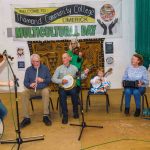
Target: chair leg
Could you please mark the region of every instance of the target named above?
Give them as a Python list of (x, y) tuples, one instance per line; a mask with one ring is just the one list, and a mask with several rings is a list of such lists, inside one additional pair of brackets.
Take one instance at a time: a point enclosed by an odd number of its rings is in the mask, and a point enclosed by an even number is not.
[(144, 95), (146, 102), (147, 108), (149, 108), (149, 106), (147, 96), (145, 93)]
[(90, 97), (89, 93), (87, 96), (86, 105), (86, 113), (88, 111), (89, 101), (89, 95)]
[(108, 105), (110, 107), (109, 95), (107, 93)]
[(89, 106), (91, 106), (90, 95), (89, 96)]
[(123, 104), (124, 96), (124, 92), (123, 90), (121, 101), (120, 108), (121, 113), (122, 111)]
[(106, 108), (107, 114), (109, 112), (109, 108), (108, 110), (109, 105), (108, 94), (105, 94), (106, 98)]
[(144, 105), (144, 95), (142, 95), (142, 100), (141, 109), (141, 113), (143, 113)]
[(60, 97), (58, 103), (59, 101), (59, 114), (61, 118), (62, 116), (62, 109), (60, 99)]
[(49, 97), (49, 99), (53, 112), (54, 110), (54, 108), (53, 103), (51, 97)]
[(34, 111), (34, 109), (32, 99), (30, 99), (31, 106), (33, 113)]
[(60, 101), (60, 97), (58, 95), (57, 101), (56, 110), (60, 110), (59, 111), (60, 118), (62, 115), (62, 110)]
[(51, 105), (49, 100), (48, 110), (49, 108), (49, 117), (51, 117), (50, 105)]
[(59, 102), (60, 100), (58, 96), (57, 101), (56, 109), (57, 111), (59, 106)]

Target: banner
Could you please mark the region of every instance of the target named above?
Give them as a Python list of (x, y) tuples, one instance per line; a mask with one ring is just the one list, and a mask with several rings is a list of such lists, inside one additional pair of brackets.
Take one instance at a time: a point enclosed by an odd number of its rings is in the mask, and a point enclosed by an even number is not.
[(74, 2), (74, 3), (55, 3), (42, 4), (36, 7), (31, 5), (27, 6), (16, 5), (12, 5), (13, 9), (12, 8), (13, 14), (13, 27), (14, 31), (13, 34), (14, 40), (24, 40), (28, 41), (33, 40), (61, 40), (73, 38), (75, 37), (79, 39), (101, 38), (112, 37), (120, 37), (122, 34), (122, 22), (121, 13), (122, 7), (121, 9), (122, 1), (120, 0), (106, 0), (104, 1), (93, 1), (89, 2), (89, 0), (86, 4), (78, 3)]

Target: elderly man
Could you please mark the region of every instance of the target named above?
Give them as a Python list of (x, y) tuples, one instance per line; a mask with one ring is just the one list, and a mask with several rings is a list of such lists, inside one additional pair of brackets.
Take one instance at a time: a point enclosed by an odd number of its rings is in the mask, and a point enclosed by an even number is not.
[(22, 128), (30, 124), (31, 122), (31, 120), (29, 116), (28, 109), (28, 105), (30, 97), (36, 95), (41, 95), (42, 97), (43, 105), (44, 109), (43, 116), (43, 121), (47, 126), (51, 125), (51, 121), (48, 116), (49, 112), (48, 105), (49, 107), (49, 91), (48, 86), (51, 80), (51, 77), (49, 69), (44, 65), (40, 63), (40, 56), (37, 54), (32, 54), (31, 56), (31, 60), (32, 66), (28, 67), (25, 73), (24, 84), (25, 88), (26, 88), (24, 92), (23, 93), (23, 98), (22, 96), (23, 102), (23, 108), (24, 118), (22, 122), (21, 123), (20, 127)]
[[(73, 106), (73, 116), (75, 119), (79, 118), (78, 109), (78, 97), (76, 89), (76, 86), (69, 90), (66, 90), (64, 87), (63, 89), (60, 85), (59, 89), (59, 92), (61, 100), (60, 103), (61, 101), (62, 112), (63, 116), (62, 120), (62, 124), (67, 124), (68, 122), (68, 113), (67, 104), (66, 99), (67, 101), (67, 95), (71, 95), (72, 102)], [(71, 76), (76, 77), (76, 75), (78, 71), (77, 67), (73, 65), (70, 64), (71, 56), (70, 58), (69, 54), (65, 53), (62, 56), (62, 60), (63, 64), (56, 69), (52, 78), (52, 81), (57, 84), (62, 85), (64, 85), (68, 83), (68, 81), (67, 79), (63, 79), (64, 76), (68, 74), (73, 75)], [(88, 70), (84, 70), (86, 71), (82, 74), (82, 78), (85, 78), (88, 72)]]

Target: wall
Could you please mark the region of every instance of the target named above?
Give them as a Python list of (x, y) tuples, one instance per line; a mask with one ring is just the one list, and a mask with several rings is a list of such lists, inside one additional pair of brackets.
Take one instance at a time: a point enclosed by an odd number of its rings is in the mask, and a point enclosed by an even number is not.
[[(130, 63), (130, 59), (132, 55), (134, 52), (134, 6), (134, 0), (122, 0), (122, 19), (123, 21), (122, 26), (123, 30), (122, 31), (123, 33), (121, 38), (105, 39), (105, 42), (114, 42), (114, 57), (113, 72), (109, 77), (112, 83), (112, 89), (119, 88), (121, 88), (121, 80), (124, 70), (129, 63)], [(25, 0), (27, 1), (21, 0), (1, 0), (0, 3), (0, 18), (1, 22), (0, 27), (0, 53), (1, 53), (6, 49), (8, 54), (16, 58), (14, 60), (11, 64), (14, 71), (19, 80), (19, 85), (20, 85), (18, 89), (20, 91), (22, 91), (24, 87), (23, 86), (24, 71), (18, 71), (17, 67), (16, 52), (17, 47), (24, 47), (25, 53), (26, 66), (27, 68), (30, 64), (30, 58), (28, 46), (26, 42), (13, 41), (13, 39), (7, 37), (7, 28), (11, 28), (12, 26), (11, 4), (24, 4), (28, 3), (33, 4), (37, 3), (62, 2), (69, 2), (72, 0), (50, 0), (52, 1), (44, 0), (40, 1), (40, 2), (36, 0)], [(8, 78), (8, 71), (6, 65), (0, 70), (0, 80), (6, 81)], [(7, 88), (2, 88), (1, 86), (0, 91), (4, 92), (3, 91), (7, 90)], [(87, 0), (82, 0), (82, 2), (87, 2)], [(107, 71), (107, 66), (106, 69)]]

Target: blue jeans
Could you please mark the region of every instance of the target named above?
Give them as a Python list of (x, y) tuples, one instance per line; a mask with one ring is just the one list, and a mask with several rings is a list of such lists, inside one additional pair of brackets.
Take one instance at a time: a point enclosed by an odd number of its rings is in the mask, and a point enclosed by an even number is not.
[(130, 105), (131, 95), (135, 96), (134, 97), (135, 102), (137, 110), (138, 109), (140, 109), (141, 103), (141, 95), (143, 95), (145, 93), (146, 89), (145, 87), (140, 87), (138, 88), (126, 88), (124, 89), (125, 97), (125, 106), (126, 108), (130, 108)]
[(76, 89), (76, 87), (72, 88), (74, 89), (69, 90), (65, 90), (62, 88), (59, 89), (59, 93), (60, 101), (62, 109), (63, 116), (68, 116), (67, 101), (67, 96), (70, 95), (71, 97), (72, 102), (73, 106), (73, 112), (74, 114), (78, 113), (78, 95)]
[(0, 119), (2, 119), (3, 121), (3, 119), (7, 114), (7, 109), (6, 108), (1, 101), (0, 99)]

